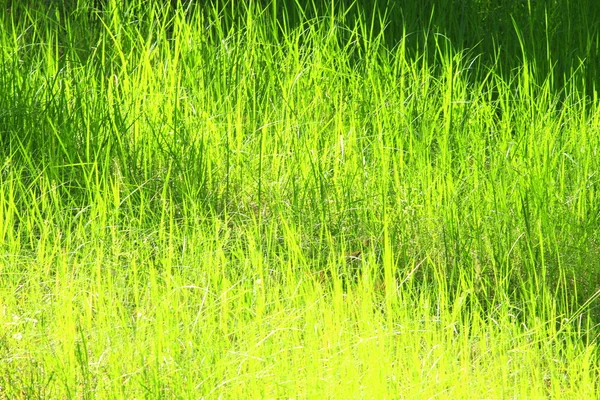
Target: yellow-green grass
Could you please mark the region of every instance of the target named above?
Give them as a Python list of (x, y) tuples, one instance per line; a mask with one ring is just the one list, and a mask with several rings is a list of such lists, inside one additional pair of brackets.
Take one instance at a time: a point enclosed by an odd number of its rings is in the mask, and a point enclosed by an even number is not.
[[(220, 5), (187, 8), (132, 1), (125, 5), (109, 1), (102, 10), (82, 1), (71, 9), (14, 5), (3, 11), (0, 30), (0, 393), (7, 398), (491, 398), (596, 398), (598, 389), (597, 308), (600, 202), (600, 110), (597, 97), (586, 95), (585, 71), (574, 68), (562, 87), (536, 72), (536, 59), (528, 58), (524, 36), (521, 68), (503, 71), (501, 48), (490, 65), (435, 31), (403, 32), (395, 39), (376, 29), (357, 3), (349, 10), (329, 8), (320, 18), (284, 18), (295, 6), (271, 2), (267, 7)], [(411, 38), (421, 35), (423, 47), (411, 45)], [(373, 14), (386, 26), (385, 14)]]

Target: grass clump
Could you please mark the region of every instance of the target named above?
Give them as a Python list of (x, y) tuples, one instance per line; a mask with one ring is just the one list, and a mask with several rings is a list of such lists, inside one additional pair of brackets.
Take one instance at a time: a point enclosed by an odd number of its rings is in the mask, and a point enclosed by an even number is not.
[[(396, 8), (380, 8), (370, 14), (360, 5), (302, 9), (281, 3), (151, 5), (143, 2), (79, 2), (73, 6), (13, 4), (3, 11), (0, 26), (0, 393), (11, 398), (282, 398), (286, 397), (461, 398), (595, 398), (598, 384), (597, 321), (599, 230), (598, 192), (599, 104), (588, 68), (570, 69), (558, 81), (552, 68), (543, 69), (517, 18), (511, 22), (521, 54), (518, 68), (511, 69), (501, 46), (488, 59), (465, 39), (434, 24), (418, 32), (390, 27)], [(547, 52), (546, 66), (554, 66), (554, 55)]]

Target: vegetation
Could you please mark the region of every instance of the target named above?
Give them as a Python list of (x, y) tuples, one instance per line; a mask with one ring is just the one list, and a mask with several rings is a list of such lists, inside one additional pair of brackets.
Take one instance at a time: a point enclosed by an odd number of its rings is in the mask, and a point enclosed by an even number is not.
[(7, 398), (544, 398), (598, 398), (598, 339), (600, 256), (600, 107), (595, 82), (600, 36), (595, 8), (568, 6), (582, 2), (513, 1), (501, 10), (484, 1), (440, 1), (425, 7), (335, 2), (321, 7), (272, 2), (193, 3), (82, 1), (15, 3), (0, 11), (0, 391)]

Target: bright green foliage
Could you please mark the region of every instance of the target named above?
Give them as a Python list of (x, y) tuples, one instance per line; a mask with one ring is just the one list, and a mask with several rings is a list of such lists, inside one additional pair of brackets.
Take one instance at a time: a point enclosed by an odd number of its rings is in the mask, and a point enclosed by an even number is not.
[[(518, 68), (511, 69), (501, 45), (487, 58), (452, 41), (460, 26), (444, 32), (434, 23), (419, 32), (398, 28), (397, 7), (366, 14), (361, 5), (326, 7), (322, 13), (276, 2), (172, 7), (161, 2), (105, 2), (103, 9), (81, 0), (71, 7), (14, 5), (1, 11), (0, 25), (0, 394), (9, 398), (466, 398), (528, 398), (589, 399), (598, 397), (597, 305), (600, 271), (600, 107), (587, 60), (556, 72), (553, 53), (542, 61), (516, 18), (511, 23), (520, 55)], [(576, 50), (592, 57), (598, 51), (583, 39)], [(479, 1), (476, 16), (498, 12)]]

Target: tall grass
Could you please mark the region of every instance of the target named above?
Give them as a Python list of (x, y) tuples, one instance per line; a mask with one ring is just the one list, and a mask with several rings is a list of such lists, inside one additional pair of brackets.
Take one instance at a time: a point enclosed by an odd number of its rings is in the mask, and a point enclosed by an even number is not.
[(486, 57), (452, 37), (459, 29), (442, 30), (432, 22), (425, 29), (399, 28), (392, 16), (411, 9), (382, 8), (370, 13), (359, 4), (306, 8), (274, 2), (262, 6), (252, 2), (178, 6), (108, 1), (101, 6), (81, 0), (72, 7), (13, 4), (3, 11), (0, 26), (0, 393), (10, 398), (287, 398), (291, 397), (448, 398), (596, 398), (598, 389), (597, 308), (599, 265), (599, 105), (588, 62), (563, 71), (561, 80), (539, 64), (555, 65), (554, 54), (541, 61), (515, 17), (510, 21), (520, 53), (519, 66), (513, 70), (501, 45)]

